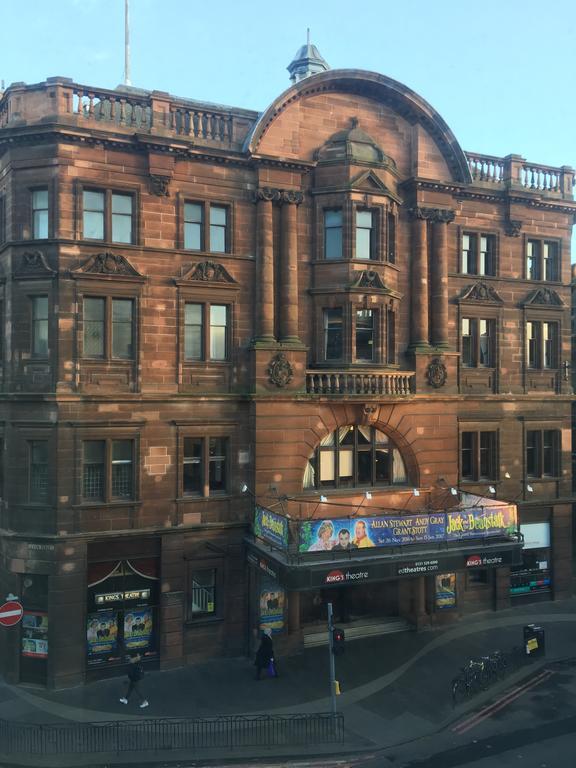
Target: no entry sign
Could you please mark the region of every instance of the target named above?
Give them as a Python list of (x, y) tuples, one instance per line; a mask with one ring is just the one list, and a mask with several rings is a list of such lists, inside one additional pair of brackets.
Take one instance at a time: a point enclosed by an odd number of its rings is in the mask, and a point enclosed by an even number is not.
[(23, 607), (21, 603), (16, 601), (9, 601), (0, 606), (0, 624), (7, 626), (11, 626), (17, 624), (22, 619), (23, 613)]

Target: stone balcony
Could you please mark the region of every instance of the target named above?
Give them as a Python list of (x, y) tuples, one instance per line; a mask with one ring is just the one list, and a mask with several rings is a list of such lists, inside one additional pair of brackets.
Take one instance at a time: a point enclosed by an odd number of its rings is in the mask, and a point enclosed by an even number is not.
[(306, 370), (306, 392), (309, 394), (335, 396), (365, 396), (370, 395), (379, 396), (407, 396), (415, 393), (415, 373), (411, 371), (383, 371), (371, 369), (357, 370), (342, 371), (334, 370)]

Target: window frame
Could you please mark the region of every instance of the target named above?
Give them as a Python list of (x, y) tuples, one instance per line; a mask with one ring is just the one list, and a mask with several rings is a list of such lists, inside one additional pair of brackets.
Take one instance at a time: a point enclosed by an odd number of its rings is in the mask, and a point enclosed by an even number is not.
[[(51, 233), (51, 192), (49, 184), (30, 188), (29, 192), (30, 196), (30, 224), (31, 240), (45, 240), (50, 239)], [(45, 211), (46, 236), (40, 237), (36, 230), (36, 220), (35, 213), (38, 211)], [(37, 192), (46, 192), (46, 208), (34, 208), (34, 199)]]
[[(80, 182), (77, 187), (77, 240), (92, 244), (108, 244), (121, 247), (138, 245), (140, 241), (140, 234), (139, 230), (140, 222), (140, 200), (139, 187), (110, 187), (84, 182)], [(103, 224), (103, 238), (89, 238), (84, 236), (84, 192), (92, 192), (104, 195)], [(129, 242), (118, 240), (113, 240), (113, 215), (122, 215), (113, 213), (113, 199), (114, 195), (131, 197), (131, 234)]]
[[(213, 365), (231, 364), (232, 356), (232, 347), (233, 333), (232, 329), (233, 303), (228, 297), (216, 297), (214, 301), (198, 298), (183, 296), (181, 300), (181, 357), (183, 364), (187, 366), (208, 364)], [(186, 305), (195, 305), (201, 307), (201, 323), (200, 328), (201, 356), (197, 358), (186, 358), (186, 329), (190, 324), (186, 324)], [(225, 358), (211, 358), (213, 336), (212, 329), (218, 326), (212, 324), (212, 307), (224, 307), (226, 312), (226, 321), (224, 338), (225, 342)]]
[[(497, 318), (480, 316), (473, 313), (467, 313), (465, 307), (461, 309), (459, 336), (461, 359), (461, 364), (463, 368), (476, 370), (493, 369), (497, 368), (497, 347), (498, 327)], [(485, 365), (480, 362), (482, 349), (480, 328), (482, 323), (486, 323), (490, 331), (488, 335), (489, 343), (488, 353), (490, 358), (490, 365)], [(465, 360), (464, 338), (470, 338), (470, 356), (471, 362), (467, 363)], [(464, 321), (470, 323), (470, 334), (464, 335)]]
[[(462, 275), (482, 277), (498, 277), (498, 271), (499, 238), (497, 232), (484, 230), (459, 228), (458, 274)], [(483, 237), (487, 237), (487, 242), (492, 244), (491, 260), (492, 264), (492, 271), (480, 271), (480, 244)], [(464, 269), (464, 237), (469, 237), (474, 244), (473, 253), (474, 269)], [(491, 250), (488, 248), (487, 253)]]
[[(370, 425), (370, 443), (358, 445), (358, 427), (366, 425), (347, 424), (332, 431), (333, 441), (332, 445), (317, 445), (312, 456), (309, 460), (314, 470), (314, 487), (308, 487), (304, 486), (303, 491), (323, 491), (329, 489), (340, 491), (352, 491), (356, 492), (360, 489), (400, 488), (409, 485), (409, 468), (399, 448), (387, 434)], [(352, 479), (350, 484), (340, 484), (340, 454), (352, 452)], [(377, 472), (378, 450), (382, 450), (385, 445), (388, 451), (387, 472), (389, 480), (385, 482), (377, 480)], [(334, 478), (332, 484), (328, 481), (322, 481), (320, 476), (322, 461), (321, 454), (333, 454), (332, 462)], [(370, 465), (371, 483), (359, 483), (360, 465), (359, 460), (360, 454), (370, 452)], [(404, 468), (405, 479), (401, 482), (394, 482), (394, 451), (398, 452)], [(343, 447), (339, 440), (339, 428), (352, 427), (354, 431), (354, 442), (351, 448), (349, 443)], [(377, 443), (376, 431), (382, 432), (387, 438), (388, 443)]]
[[(79, 436), (79, 463), (80, 471), (78, 475), (79, 492), (78, 496), (82, 505), (92, 506), (132, 504), (139, 499), (139, 489), (138, 485), (139, 477), (138, 467), (139, 451), (138, 436), (133, 432), (122, 432), (112, 435), (110, 433), (98, 434), (94, 432), (86, 433)], [(104, 462), (103, 493), (102, 498), (93, 498), (84, 496), (85, 482), (85, 447), (86, 442), (104, 442)], [(129, 442), (131, 446), (131, 496), (116, 496), (112, 494), (113, 480), (113, 443)]]
[(0, 195), (0, 246), (2, 246), (8, 242), (7, 211), (6, 195), (4, 189)]
[[(530, 315), (525, 318), (524, 336), (525, 334), (524, 356), (526, 371), (559, 371), (560, 367), (561, 349), (561, 324), (559, 319), (552, 319), (541, 317), (536, 317)], [(553, 346), (552, 350), (553, 362), (556, 364), (546, 365), (547, 354), (546, 349), (546, 344), (549, 340)], [(549, 327), (555, 328), (555, 338), (551, 339), (546, 339), (544, 331)], [(529, 335), (530, 326), (533, 326), (536, 332), (534, 338)], [(531, 345), (532, 341), (535, 353), (532, 356), (531, 349)]]
[[(98, 291), (97, 288), (93, 290), (84, 290), (79, 298), (82, 308), (82, 326), (79, 341), (81, 345), (81, 351), (80, 356), (83, 361), (123, 363), (130, 364), (136, 362), (138, 355), (138, 329), (139, 309), (138, 296), (116, 292)], [(87, 299), (104, 300), (104, 313), (103, 354), (96, 356), (85, 354), (86, 317), (85, 304)], [(130, 301), (132, 305), (132, 316), (131, 320), (132, 334), (131, 342), (132, 352), (131, 357), (114, 356), (114, 326), (113, 313), (114, 301)]]
[[(342, 363), (345, 358), (345, 341), (344, 330), (345, 324), (344, 307), (339, 306), (333, 307), (322, 307), (322, 358), (325, 362), (334, 363)], [(340, 357), (327, 357), (328, 348), (329, 332), (330, 329), (328, 313), (339, 313), (340, 353)]]
[[(26, 440), (27, 470), (26, 495), (26, 502), (30, 505), (46, 506), (49, 502), (50, 494), (50, 444), (48, 438), (31, 438)], [(46, 476), (45, 481), (46, 485), (45, 494), (41, 497), (34, 498), (32, 491), (32, 485), (33, 467), (38, 465), (33, 463), (34, 446), (40, 443), (46, 447), (46, 461), (41, 465), (45, 467)]]
[[(199, 253), (214, 256), (230, 255), (233, 251), (233, 205), (231, 201), (215, 200), (201, 200), (181, 194), (179, 203), (181, 226), (179, 227), (180, 233), (180, 246), (182, 250), (193, 253)], [(200, 206), (201, 213), (200, 232), (200, 248), (193, 248), (186, 246), (186, 223), (186, 209), (186, 205), (193, 205)], [(212, 249), (212, 228), (217, 226), (224, 229), (225, 250), (218, 250)], [(225, 226), (213, 224), (211, 215), (212, 209), (221, 209), (225, 211)]]
[[(198, 558), (197, 556), (187, 555), (185, 623), (191, 624), (209, 623), (222, 620), (225, 606), (224, 593), (224, 584), (223, 584), (225, 564), (222, 558), (218, 556)], [(214, 610), (209, 612), (204, 611), (192, 612), (193, 578), (195, 573), (204, 573), (213, 572), (212, 583)]]
[[(315, 250), (315, 261), (331, 262), (354, 261), (364, 264), (377, 263), (396, 266), (397, 256), (397, 217), (395, 203), (387, 198), (369, 195), (360, 199), (356, 196), (316, 193), (317, 199), (315, 210), (317, 246)], [(341, 216), (341, 253), (339, 257), (327, 257), (327, 239), (326, 214), (330, 212), (339, 212)], [(357, 230), (365, 228), (357, 226), (357, 215), (368, 211), (372, 216), (372, 225), (370, 229), (370, 258), (360, 258), (357, 254)]]
[[(559, 238), (549, 237), (534, 237), (530, 235), (525, 235), (524, 239), (523, 258), (523, 270), (524, 278), (530, 282), (547, 283), (560, 283), (562, 272), (562, 240)], [(546, 268), (545, 247), (554, 246), (555, 250), (555, 276), (551, 278), (546, 277)], [(528, 251), (530, 246), (537, 246), (538, 253), (531, 258), (536, 258), (536, 265), (537, 277), (531, 276), (529, 268), (529, 260)]]
[[(556, 481), (562, 478), (562, 430), (558, 427), (527, 425), (525, 430), (524, 445), (524, 473), (527, 481), (537, 480), (548, 481)], [(546, 456), (546, 435), (551, 436), (551, 449), (552, 473), (545, 472)], [(528, 454), (530, 439), (533, 435), (535, 456), (533, 462), (535, 466), (534, 474), (529, 473)]]
[[(188, 501), (223, 498), (229, 496), (232, 485), (231, 477), (232, 459), (232, 439), (230, 431), (212, 430), (208, 434), (204, 431), (200, 432), (184, 428), (179, 433), (178, 458), (178, 500), (183, 501)], [(201, 441), (200, 470), (201, 481), (200, 482), (201, 488), (199, 492), (184, 492), (185, 442), (189, 439)], [(210, 466), (212, 462), (210, 454), (210, 444), (211, 440), (224, 440), (224, 460), (225, 488), (221, 490), (211, 490), (210, 485)]]
[[(353, 258), (365, 262), (376, 261), (378, 253), (378, 237), (379, 221), (378, 210), (371, 207), (354, 206), (353, 213)], [(359, 245), (358, 239), (361, 232), (368, 232), (368, 257), (358, 255)], [(361, 226), (358, 222), (361, 214), (370, 214), (370, 227)]]
[[(498, 482), (500, 478), (499, 471), (500, 433), (499, 428), (488, 428), (484, 426), (475, 428), (461, 425), (459, 433), (459, 475), (462, 483), (475, 483)], [(482, 435), (490, 436), (491, 445), (487, 446), (489, 467), (487, 475), (482, 472)], [(469, 435), (471, 439), (470, 454), (470, 474), (464, 474), (464, 435)]]
[[(48, 292), (43, 293), (29, 294), (29, 299), (30, 303), (29, 310), (30, 334), (29, 338), (30, 348), (30, 355), (33, 360), (47, 360), (50, 356), (50, 323), (51, 307), (50, 296)], [(47, 349), (45, 354), (36, 351), (36, 341), (40, 338), (37, 334), (37, 322), (45, 323), (46, 331), (46, 341)], [(41, 299), (45, 299), (47, 308), (45, 318), (36, 319), (35, 312), (36, 302)]]

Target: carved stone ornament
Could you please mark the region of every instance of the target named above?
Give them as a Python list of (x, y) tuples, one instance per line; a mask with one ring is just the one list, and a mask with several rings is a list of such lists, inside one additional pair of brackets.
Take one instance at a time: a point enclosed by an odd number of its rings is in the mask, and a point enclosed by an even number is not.
[(369, 288), (382, 290), (386, 290), (386, 288), (379, 273), (375, 270), (363, 270), (353, 282), (351, 287), (358, 288)]
[(297, 190), (282, 190), (282, 203), (294, 204), (298, 205), (302, 203), (304, 198), (303, 193)]
[(455, 213), (453, 210), (445, 209), (431, 208), (418, 206), (408, 210), (412, 218), (417, 219), (421, 219), (435, 223), (445, 223), (447, 224), (453, 221), (455, 217)]
[(275, 202), (278, 203), (291, 203), (299, 205), (303, 202), (303, 193), (296, 190), (287, 190), (267, 187), (263, 187), (254, 192), (254, 203), (262, 200)]
[(460, 301), (476, 301), (502, 304), (502, 300), (496, 290), (483, 281), (478, 281), (478, 282), (465, 288), (460, 298)]
[(289, 383), (293, 377), (293, 368), (283, 352), (278, 352), (271, 360), (268, 368), (269, 380), (270, 382), (278, 387), (284, 387), (289, 384)]
[(274, 188), (266, 187), (257, 189), (254, 193), (254, 202), (265, 201), (280, 202), (282, 194), (282, 190)]
[(519, 237), (522, 227), (522, 220), (517, 220), (507, 219), (504, 224), (505, 234), (510, 237)]
[(81, 266), (78, 270), (73, 270), (77, 273), (109, 275), (121, 276), (142, 277), (137, 271), (128, 261), (123, 255), (104, 252), (89, 257)]
[(565, 304), (559, 295), (555, 290), (545, 287), (541, 287), (531, 292), (524, 303), (524, 306), (528, 305), (532, 306), (536, 305), (557, 308), (563, 308)]
[(226, 283), (231, 284), (236, 282), (222, 265), (211, 261), (206, 261), (192, 265), (184, 274), (182, 279), (186, 280), (204, 282), (209, 282)]
[(52, 277), (57, 273), (48, 264), (45, 257), (41, 251), (36, 250), (23, 253), (18, 267), (15, 271), (15, 276), (20, 278), (31, 277)]
[(377, 421), (379, 410), (379, 406), (369, 405), (368, 404), (363, 406), (363, 419), (365, 423), (373, 423)]
[(434, 358), (429, 364), (427, 370), (427, 375), (428, 383), (434, 388), (439, 388), (445, 385), (447, 378), (447, 371), (446, 367), (440, 358)]
[(170, 177), (161, 175), (150, 174), (150, 186), (152, 194), (159, 196), (169, 196), (169, 189)]

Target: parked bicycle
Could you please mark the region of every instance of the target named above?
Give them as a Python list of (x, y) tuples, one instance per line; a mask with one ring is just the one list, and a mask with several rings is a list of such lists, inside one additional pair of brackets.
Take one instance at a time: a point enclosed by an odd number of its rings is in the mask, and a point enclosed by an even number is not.
[(517, 669), (520, 663), (523, 663), (525, 655), (520, 647), (515, 647), (510, 654), (497, 650), (488, 655), (470, 659), (453, 680), (451, 686), (453, 706), (485, 689), (498, 680), (503, 679), (511, 669)]

